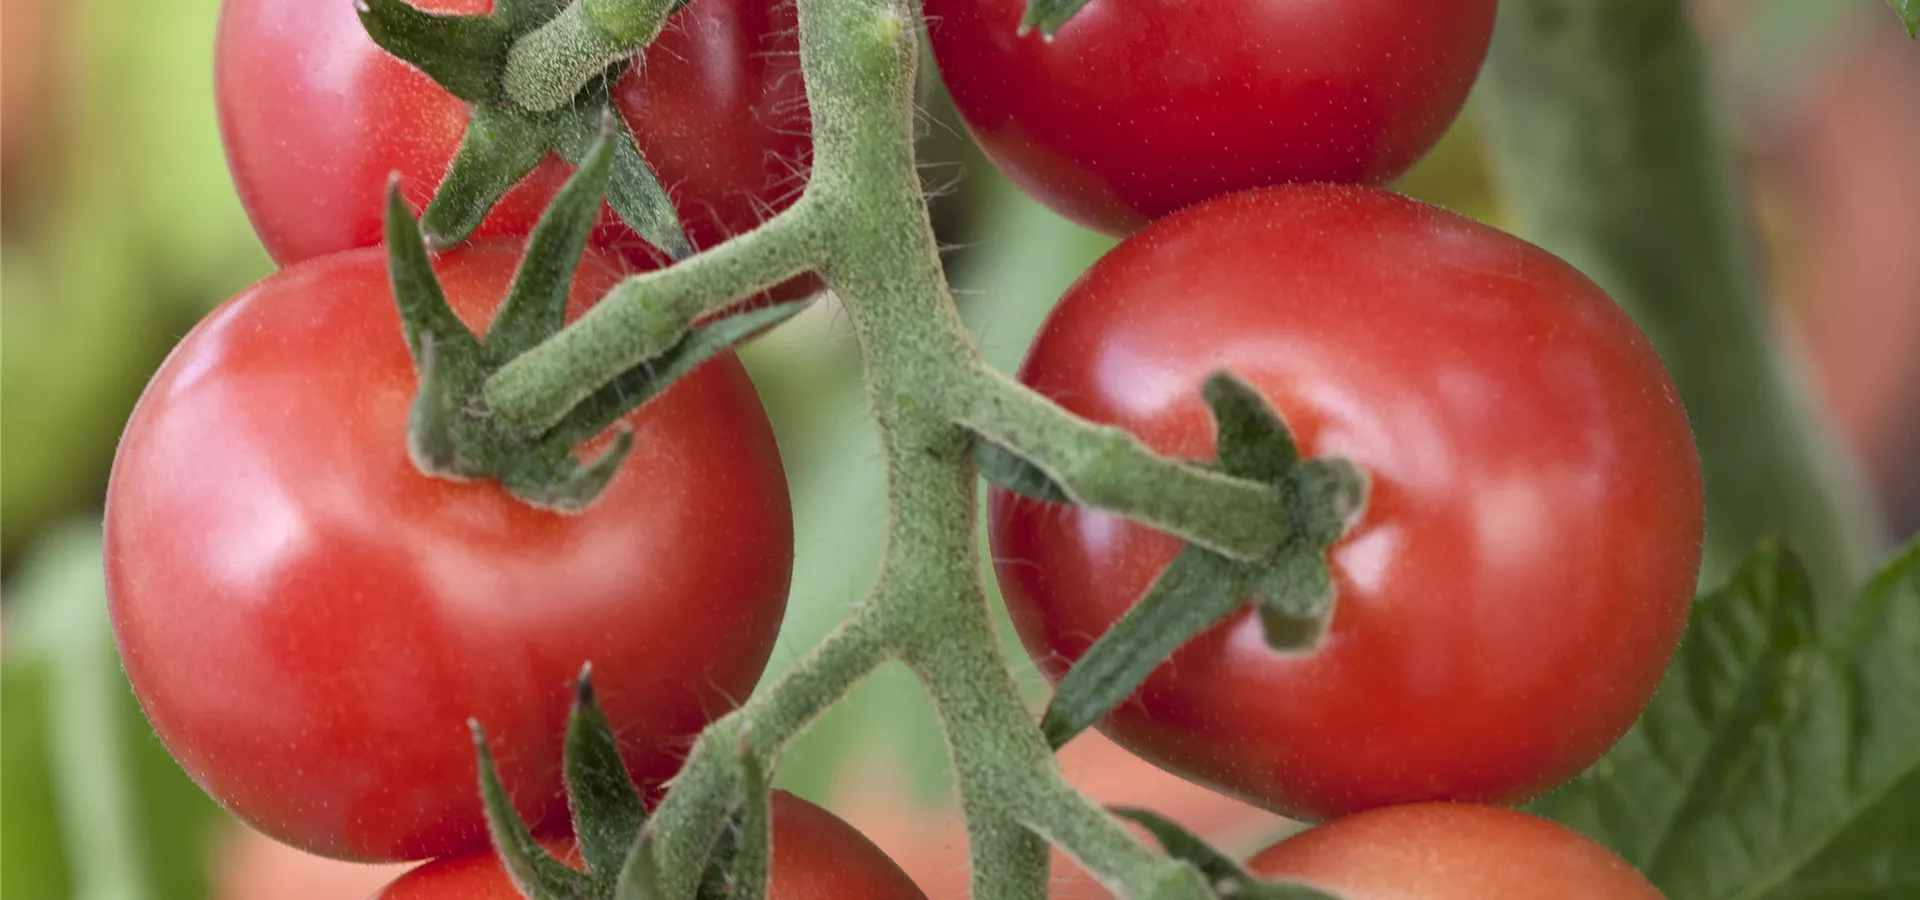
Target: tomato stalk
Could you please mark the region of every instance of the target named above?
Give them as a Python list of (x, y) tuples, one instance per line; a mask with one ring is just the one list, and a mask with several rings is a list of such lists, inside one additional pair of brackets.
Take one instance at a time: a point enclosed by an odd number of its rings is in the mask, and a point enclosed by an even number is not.
[[(746, 783), (743, 758), (769, 766), (792, 737), (878, 665), (897, 658), (924, 682), (945, 726), (972, 841), (974, 896), (988, 900), (1032, 900), (1046, 895), (1048, 842), (1064, 848), (1123, 897), (1212, 897), (1198, 869), (1152, 851), (1066, 783), (1022, 698), (994, 633), (977, 561), (977, 431), (1021, 454), (1081, 499), (1125, 511), (1235, 557), (1265, 557), (1289, 536), (1288, 510), (1274, 484), (1235, 478), (1152, 453), (1136, 441), (1087, 423), (988, 369), (965, 330), (945, 281), (912, 152), (918, 12), (900, 0), (801, 0), (800, 42), (815, 144), (813, 174), (800, 201), (762, 227), (666, 269), (634, 278), (590, 313), (498, 371), (485, 386), (488, 405), (515, 428), (537, 431), (567, 415), (575, 403), (673, 343), (695, 319), (807, 268), (817, 269), (841, 298), (860, 345), (888, 475), (888, 542), (878, 586), (858, 612), (780, 679), (704, 732), (652, 821), (649, 856), (662, 897), (692, 896), (711, 848)], [(579, 59), (524, 40), (513, 51), (544, 65), (553, 84), (578, 79)], [(509, 73), (509, 92), (524, 90), (530, 78)]]
[(622, 374), (660, 356), (682, 339), (694, 322), (820, 264), (830, 223), (819, 204), (805, 197), (759, 227), (672, 266), (631, 277), (609, 293), (578, 322), (504, 365), (486, 384), (487, 404), (516, 431), (535, 435), (557, 423), (587, 397)]
[(1535, 242), (1571, 262), (1601, 285), (1631, 313), (1662, 354), (1689, 412), (1702, 460), (1709, 518), (1703, 582), (1717, 584), (1763, 539), (1785, 537), (1803, 554), (1821, 596), (1843, 599), (1864, 574), (1882, 536), (1859, 479), (1833, 445), (1771, 334), (1750, 248), (1752, 233), (1730, 182), (1727, 153), (1712, 110), (1704, 51), (1679, 0), (1510, 0), (1503, 4), (1489, 65), (1491, 125), (1500, 185)]

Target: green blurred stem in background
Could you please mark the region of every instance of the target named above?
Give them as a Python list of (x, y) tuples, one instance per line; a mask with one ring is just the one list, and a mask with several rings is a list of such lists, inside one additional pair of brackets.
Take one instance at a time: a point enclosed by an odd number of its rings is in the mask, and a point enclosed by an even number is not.
[(1694, 425), (1706, 480), (1708, 523), (1703, 584), (1718, 584), (1760, 539), (1782, 537), (1802, 553), (1821, 597), (1849, 597), (1882, 542), (1872, 505), (1775, 344), (1753, 258), (1753, 235), (1728, 173), (1733, 169), (1711, 103), (1705, 54), (1681, 0), (1504, 0), (1487, 73), (1489, 129), (1497, 186), (1527, 237), (1575, 265), (1599, 283), (1635, 317), (1667, 362)]

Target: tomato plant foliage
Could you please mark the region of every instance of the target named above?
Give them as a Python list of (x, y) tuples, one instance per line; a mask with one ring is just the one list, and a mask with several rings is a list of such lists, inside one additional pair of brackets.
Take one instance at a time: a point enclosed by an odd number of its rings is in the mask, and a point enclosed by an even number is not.
[(1909, 546), (1856, 597), (1850, 618), (1838, 633), (1821, 634), (1806, 576), (1791, 553), (1778, 547), (1761, 550), (1727, 585), (1700, 600), (1675, 663), (1641, 721), (1604, 760), (1571, 784), (1537, 803), (1533, 809), (1593, 835), (1646, 872), (1671, 900), (1714, 900), (1733, 897), (1778, 900), (1803, 897), (1909, 898), (1920, 894), (1920, 660), (1920, 542)]

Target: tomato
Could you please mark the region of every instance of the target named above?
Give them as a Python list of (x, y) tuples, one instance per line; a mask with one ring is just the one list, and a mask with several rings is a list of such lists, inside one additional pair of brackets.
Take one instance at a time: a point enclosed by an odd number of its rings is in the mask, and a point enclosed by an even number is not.
[[(794, 549), (788, 494), (772, 431), (744, 370), (731, 354), (715, 359), (627, 418), (638, 438), (629, 460), (598, 502), (576, 517), (532, 509), (490, 481), (461, 483), (421, 475), (407, 457), (405, 427), (416, 383), (388, 286), (384, 251), (369, 248), (287, 268), (232, 299), (191, 331), (153, 379), (124, 432), (107, 493), (106, 562), (111, 615), (126, 672), (159, 737), (203, 788), (252, 826), (316, 854), (364, 860), (419, 859), (487, 846), (467, 720), (483, 722), (522, 812), (535, 824), (565, 823), (558, 757), (575, 675), (587, 661), (634, 778), (653, 786), (673, 772), (691, 736), (753, 687), (768, 658), (784, 611)], [(436, 259), (451, 304), (470, 326), (482, 326), (503, 296), (518, 257), (516, 248), (492, 242)], [(614, 261), (590, 255), (574, 285), (575, 313), (619, 277)]]
[(1384, 184), (1404, 173), (1437, 141), (1463, 105), (1488, 49), (1497, 0), (1091, 0), (1050, 39), (1016, 32), (1025, 0), (926, 0), (930, 43), (956, 107), (989, 158), (1021, 188), (1056, 211), (1090, 227), (1121, 235), (1185, 206), (1242, 189), (1298, 181)]
[(1520, 812), (1482, 805), (1434, 803), (1383, 808), (1332, 821), (1300, 833), (1261, 852), (1248, 865), (1259, 876), (1296, 878), (1336, 892), (1346, 900), (1475, 900), (1530, 897), (1560, 900), (1662, 900), (1662, 895), (1635, 869), (1600, 844), (1553, 822)]
[[(225, 146), (239, 193), (269, 254), (283, 264), (381, 242), (384, 193), (389, 173), (399, 171), (404, 194), (418, 209), (430, 198), (458, 147), (468, 116), (465, 106), (421, 73), (372, 44), (350, 3), (307, 0), (226, 0), (221, 16), (216, 54), (216, 89)], [(660, 38), (615, 85), (616, 105), (632, 127), (642, 153), (669, 190), (696, 249), (746, 230), (799, 195), (811, 149), (792, 4), (739, 0), (704, 0), (676, 15)], [(563, 181), (568, 167), (551, 157), (506, 196), (479, 228), (476, 235), (525, 235)], [(598, 243), (617, 248), (638, 267), (657, 265), (653, 250), (604, 210)], [(490, 10), (491, 0), (432, 0), (417, 4), (432, 11), (472, 14)]]
[[(1294, 817), (1327, 817), (1387, 804), (1444, 798), (1509, 803), (1552, 788), (1597, 759), (1633, 722), (1663, 675), (1686, 622), (1701, 552), (1704, 513), (1698, 460), (1682, 405), (1650, 343), (1602, 291), (1564, 262), (1514, 237), (1418, 202), (1371, 188), (1313, 185), (1251, 191), (1190, 209), (1147, 228), (1108, 253), (1066, 293), (1023, 362), (1022, 380), (1079, 415), (1125, 428), (1164, 454), (1210, 459), (1214, 433), (1199, 387), (1211, 373), (1226, 368), (1258, 388), (1290, 424), (1306, 456), (1346, 456), (1371, 473), (1371, 502), (1355, 529), (1329, 551), (1337, 598), (1327, 638), (1313, 651), (1275, 653), (1246, 609), (1182, 646), (1101, 726), (1125, 746), (1167, 769)], [(1054, 680), (1140, 596), (1180, 548), (1176, 539), (1096, 510), (1053, 506), (994, 491), (990, 527), (999, 584), (1028, 651)]]
[[(772, 796), (772, 854), (769, 900), (926, 900), (924, 895), (900, 868), (864, 836), (828, 811), (782, 791)], [(519, 900), (523, 896), (512, 886), (494, 853), (485, 852), (431, 862), (413, 870), (384, 889), (374, 900)], [(572, 865), (579, 866), (578, 853), (561, 841), (548, 844)]]

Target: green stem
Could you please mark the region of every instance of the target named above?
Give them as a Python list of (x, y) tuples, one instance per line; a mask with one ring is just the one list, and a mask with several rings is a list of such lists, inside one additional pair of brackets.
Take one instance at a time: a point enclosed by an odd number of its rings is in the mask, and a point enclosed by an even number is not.
[(1506, 0), (1489, 65), (1491, 124), (1503, 192), (1535, 240), (1593, 277), (1636, 318), (1666, 360), (1694, 424), (1707, 487), (1708, 541), (1704, 581), (1718, 582), (1763, 538), (1784, 536), (1802, 553), (1823, 596), (1844, 599), (1864, 573), (1881, 536), (1869, 502), (1773, 341), (1751, 255), (1752, 231), (1728, 178), (1729, 160), (1712, 109), (1703, 50), (1680, 0)]
[(575, 0), (542, 26), (518, 40), (509, 52), (504, 80), (508, 98), (521, 107), (537, 112), (559, 109), (569, 104), (584, 86), (606, 73), (607, 67), (624, 59), (656, 36), (673, 7), (670, 0)]
[(693, 897), (707, 865), (708, 854), (742, 792), (741, 745), (769, 772), (784, 747), (813, 721), (895, 653), (885, 629), (880, 628), (870, 611), (888, 606), (889, 589), (885, 582), (877, 586), (864, 614), (850, 618), (772, 684), (703, 732), (657, 810), (652, 823), (663, 898)]
[(1291, 533), (1279, 493), (1271, 486), (1224, 475), (1161, 457), (1124, 430), (1085, 421), (983, 364), (973, 367), (969, 378), (951, 384), (943, 396), (953, 419), (1037, 465), (1079, 504), (1112, 511), (1239, 560), (1270, 556)]
[(757, 228), (674, 265), (627, 279), (572, 325), (501, 368), (486, 384), (487, 404), (510, 427), (525, 434), (537, 434), (551, 427), (592, 393), (634, 367), (662, 354), (680, 340), (695, 320), (819, 265), (827, 237), (820, 205), (805, 198)]
[(743, 745), (752, 760), (771, 762), (789, 739), (875, 667), (897, 653), (925, 683), (944, 723), (970, 828), (975, 895), (986, 900), (1043, 900), (1048, 882), (1047, 840), (1059, 844), (1123, 897), (1199, 899), (1209, 894), (1197, 871), (1154, 852), (1066, 783), (1015, 682), (994, 631), (976, 554), (978, 489), (972, 451), (975, 430), (1033, 459), (1075, 494), (1231, 554), (1264, 555), (1283, 541), (1289, 525), (1276, 492), (1154, 454), (1119, 431), (1087, 424), (984, 366), (947, 288), (912, 151), (918, 46), (917, 11), (904, 0), (802, 0), (799, 34), (812, 123), (815, 165), (801, 201), (753, 232), (667, 268), (628, 281), (575, 323), (498, 371), (487, 384), (487, 403), (511, 428), (542, 432), (603, 384), (671, 346), (694, 319), (805, 269), (817, 268), (840, 297), (861, 346), (870, 401), (886, 464), (888, 539), (875, 592), (861, 611), (779, 681), (704, 732), (652, 821), (653, 850), (663, 897), (691, 897), (711, 847), (741, 791)]

